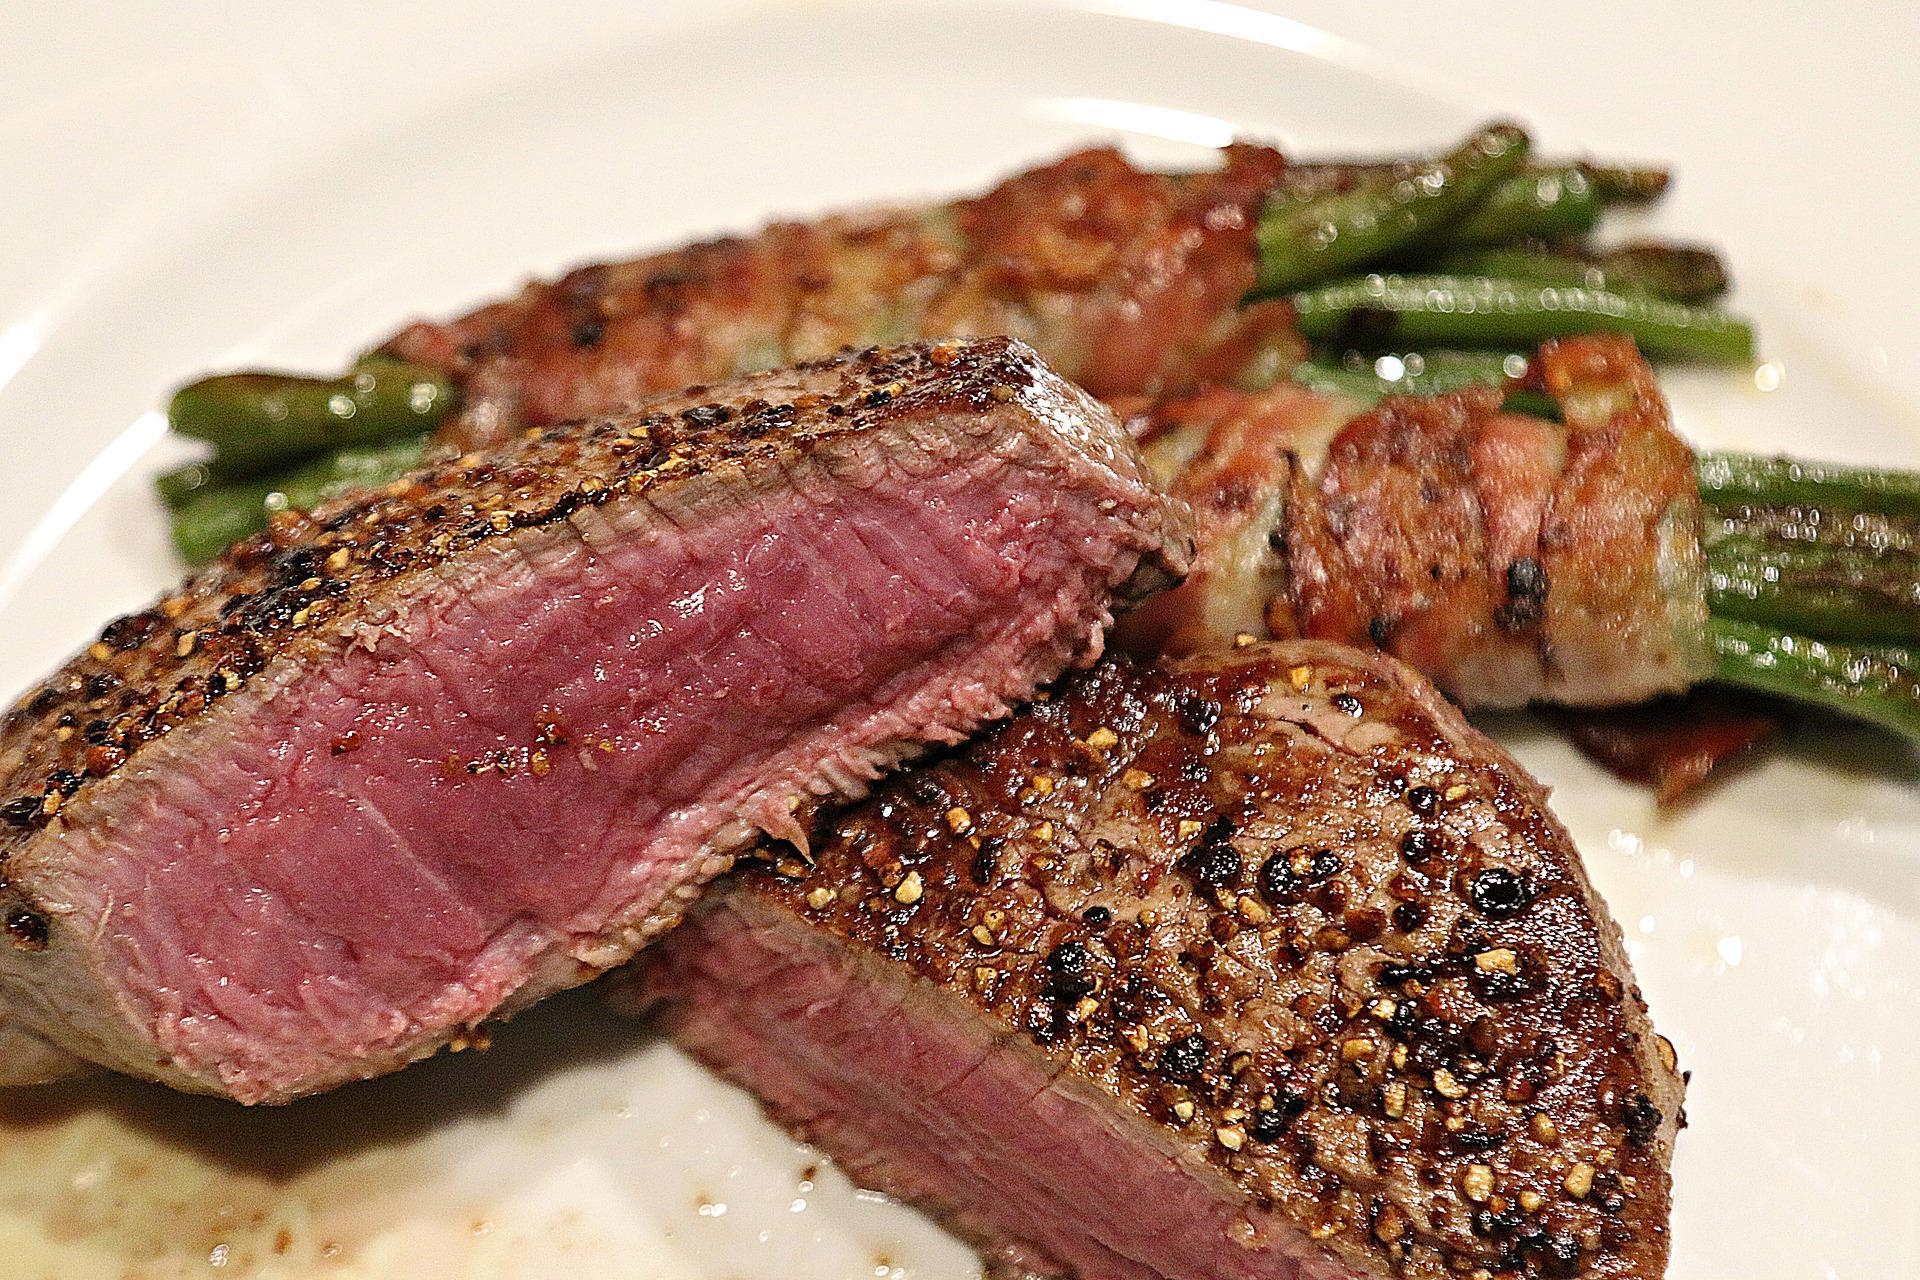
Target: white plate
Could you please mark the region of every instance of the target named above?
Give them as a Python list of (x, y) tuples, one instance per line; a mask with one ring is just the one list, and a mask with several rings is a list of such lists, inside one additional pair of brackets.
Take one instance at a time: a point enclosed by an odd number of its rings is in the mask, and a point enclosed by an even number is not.
[[(122, 6), (14, 2), (0, 46), (0, 571), (0, 687), (15, 688), (173, 574), (145, 480), (171, 457), (152, 407), (166, 385), (208, 366), (263, 360), (328, 366), (410, 313), (444, 311), (566, 262), (851, 202), (966, 189), (1091, 137), (1119, 135), (1147, 159), (1182, 161), (1239, 131), (1322, 151), (1435, 144), (1494, 111), (1535, 123), (1550, 144), (1673, 159), (1682, 176), (1657, 225), (1727, 245), (1784, 379), (1765, 394), (1743, 373), (1676, 378), (1681, 424), (1699, 439), (1920, 465), (1920, 430), (1908, 390), (1920, 381), (1920, 268), (1908, 246), (1920, 137), (1910, 86), (1911, 15), (1882, 9), (1652, 4), (1604, 23), (1586, 6), (1295, 5), (1289, 17), (1214, 1), (567, 5), (564, 20), (534, 5)], [(557, 1001), (502, 1032), (495, 1047), (284, 1111), (257, 1114), (118, 1081), (0, 1097), (0, 1269), (7, 1277), (263, 1275), (729, 1277), (973, 1276), (968, 1255), (910, 1211), (857, 1195), (669, 1050), (597, 1010), (589, 994)], [(1919, 1257), (1920, 835), (1911, 755), (1865, 733), (1797, 744), (1673, 819), (1601, 775), (1529, 720), (1495, 726), (1547, 779), (1625, 929), (1656, 1016), (1696, 1075), (1677, 1167), (1675, 1277), (1886, 1276)]]

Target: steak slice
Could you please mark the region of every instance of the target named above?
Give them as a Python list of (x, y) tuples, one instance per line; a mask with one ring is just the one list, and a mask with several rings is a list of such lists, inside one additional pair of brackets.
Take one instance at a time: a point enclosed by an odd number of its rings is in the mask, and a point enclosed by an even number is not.
[(1113, 591), (1184, 566), (1186, 537), (1179, 513), (1150, 487), (1112, 416), (1014, 342), (1001, 339), (864, 352), (660, 399), (623, 418), (551, 428), (283, 523), (146, 611), (124, 618), (11, 712), (0, 735), (0, 915), (12, 944), (0, 944), (0, 1074), (18, 1080), (53, 1070), (47, 1048), (186, 1089), (272, 1103), (398, 1067), (501, 1015), (616, 964), (677, 918), (695, 891), (761, 829), (791, 836), (806, 796), (851, 794), (919, 744), (956, 741), (1068, 666), (1098, 654)]
[(762, 1097), (775, 1115), (843, 1163), (855, 1179), (929, 1207), (990, 1254), (1040, 1274), (1119, 1280), (1400, 1275), (1659, 1276), (1668, 1252), (1669, 1160), (1682, 1102), (1671, 1046), (1652, 1032), (1615, 928), (1537, 784), (1404, 664), (1325, 642), (1282, 642), (1140, 668), (1111, 660), (957, 754), (892, 779), (817, 836), (812, 853), (744, 871), (640, 964), (623, 1001), (657, 1007), (680, 1044)]

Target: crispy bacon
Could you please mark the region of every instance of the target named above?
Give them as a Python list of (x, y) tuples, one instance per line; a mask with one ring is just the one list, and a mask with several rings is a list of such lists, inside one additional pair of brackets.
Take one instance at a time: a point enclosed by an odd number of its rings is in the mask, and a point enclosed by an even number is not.
[(525, 427), (612, 411), (649, 394), (877, 343), (966, 335), (1009, 335), (1027, 340), (1060, 371), (1097, 394), (1159, 393), (1234, 374), (1274, 346), (1296, 345), (1285, 304), (1238, 307), (1254, 278), (1254, 216), (1283, 171), (1282, 157), (1266, 147), (1234, 146), (1217, 172), (1175, 178), (1137, 170), (1113, 149), (1089, 149), (1011, 178), (981, 197), (921, 209), (831, 216), (812, 222), (779, 222), (754, 235), (713, 240), (620, 263), (587, 265), (451, 322), (416, 322), (385, 344), (390, 353), (446, 371), (461, 385), (463, 406), (445, 434), (460, 447), (479, 446)]
[(1651, 786), (1660, 805), (1671, 805), (1779, 733), (1783, 723), (1774, 709), (1748, 692), (1704, 686), (1684, 694), (1626, 707), (1595, 709), (1553, 709), (1551, 718), (1581, 751), (1627, 781)]
[(1290, 591), (1284, 542), (1300, 456), (1323, 456), (1326, 442), (1360, 407), (1345, 398), (1317, 394), (1289, 382), (1254, 395), (1216, 385), (1175, 401), (1132, 405), (1123, 417), (1142, 442), (1150, 467), (1193, 509), (1197, 554), (1183, 584), (1150, 600), (1120, 621), (1119, 642), (1134, 652), (1188, 654), (1215, 648), (1241, 634), (1265, 635), (1268, 604)]
[(1557, 681), (1553, 701), (1574, 705), (1615, 705), (1684, 689), (1712, 668), (1706, 639), (1707, 605), (1701, 509), (1692, 451), (1671, 429), (1666, 404), (1644, 359), (1624, 335), (1596, 335), (1546, 343), (1534, 362), (1535, 376), (1559, 404), (1568, 428), (1566, 461), (1541, 527), (1541, 560), (1547, 579), (1572, 586), (1548, 596), (1545, 634)]

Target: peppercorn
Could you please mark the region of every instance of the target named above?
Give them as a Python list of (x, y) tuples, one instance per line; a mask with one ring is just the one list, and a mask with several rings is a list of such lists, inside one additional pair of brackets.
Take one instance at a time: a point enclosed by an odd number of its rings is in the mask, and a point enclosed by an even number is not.
[(1663, 1118), (1662, 1114), (1645, 1094), (1636, 1093), (1625, 1109), (1625, 1122), (1629, 1140), (1635, 1147), (1645, 1147), (1650, 1143)]
[(1418, 903), (1408, 902), (1400, 904), (1393, 909), (1392, 916), (1395, 927), (1402, 932), (1409, 933), (1415, 932), (1425, 925), (1428, 919), (1428, 911)]
[(1045, 962), (1048, 971), (1047, 988), (1050, 995), (1059, 1000), (1074, 1000), (1091, 992), (1095, 986), (1091, 970), (1091, 956), (1084, 944), (1070, 940), (1057, 945), (1048, 955)]
[(1470, 884), (1469, 897), (1474, 907), (1482, 914), (1495, 919), (1505, 918), (1518, 914), (1531, 904), (1534, 897), (1530, 887), (1522, 877), (1505, 868), (1493, 867), (1482, 871), (1475, 876)]
[(1176, 705), (1176, 713), (1179, 725), (1184, 732), (1197, 736), (1205, 734), (1217, 724), (1222, 712), (1220, 704), (1209, 699), (1186, 695), (1180, 698)]
[(1159, 1071), (1163, 1074), (1175, 1078), (1190, 1078), (1196, 1076), (1205, 1068), (1211, 1047), (1200, 1033), (1194, 1033), (1169, 1043), (1162, 1051), (1159, 1060)]
[(1281, 904), (1297, 898), (1305, 886), (1293, 869), (1291, 853), (1279, 852), (1270, 856), (1262, 863), (1258, 875), (1258, 886), (1262, 895), (1272, 903)]
[(1237, 880), (1243, 869), (1243, 861), (1239, 852), (1230, 844), (1223, 841), (1201, 843), (1179, 859), (1177, 866), (1192, 875), (1201, 884), (1214, 889), (1224, 888)]
[(1247, 1129), (1249, 1137), (1256, 1142), (1266, 1144), (1278, 1141), (1285, 1133), (1289, 1118), (1278, 1105), (1268, 1109), (1256, 1111)]
[(1383, 966), (1378, 973), (1378, 981), (1385, 986), (1398, 987), (1409, 981), (1432, 982), (1436, 975), (1431, 967), (1423, 965), (1389, 963)]
[(1410, 863), (1424, 863), (1440, 853), (1442, 846), (1440, 838), (1432, 832), (1424, 829), (1415, 829), (1410, 831), (1402, 838), (1400, 847), (1403, 857)]

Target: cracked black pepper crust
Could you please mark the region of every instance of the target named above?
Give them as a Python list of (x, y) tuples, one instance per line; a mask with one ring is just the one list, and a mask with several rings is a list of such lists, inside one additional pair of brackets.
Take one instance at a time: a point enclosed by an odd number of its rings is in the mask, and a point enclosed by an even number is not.
[[(145, 610), (116, 619), (78, 656), (18, 700), (0, 723), (0, 865), (36, 832), (57, 824), (78, 793), (126, 766), (142, 746), (197, 718), (250, 682), (277, 656), (320, 635), (336, 638), (358, 625), (379, 624), (381, 603), (405, 595), (408, 580), (434, 571), (492, 540), (566, 520), (582, 509), (727, 474), (850, 435), (940, 411), (980, 416), (1017, 402), (1030, 403), (1072, 446), (1149, 494), (1134, 456), (1088, 422), (1032, 399), (1036, 388), (1072, 395), (1024, 344), (995, 338), (850, 352), (784, 370), (658, 397), (619, 417), (532, 430), (491, 450), (442, 460), (380, 491), (349, 496), (308, 514), (288, 513)], [(44, 921), (17, 909), (5, 925), (16, 946), (32, 948), (45, 941)]]
[(1153, 1121), (1225, 1175), (1253, 1206), (1270, 1208), (1366, 1274), (1653, 1277), (1666, 1265), (1670, 1155), (1683, 1093), (1669, 1044), (1652, 1032), (1613, 927), (1538, 786), (1403, 665), (1319, 642), (1260, 645), (1148, 669), (1108, 661), (960, 753), (897, 778), (824, 828), (809, 864), (792, 854), (746, 872), (741, 890), (899, 963), (1022, 1034), (1037, 1049)]

